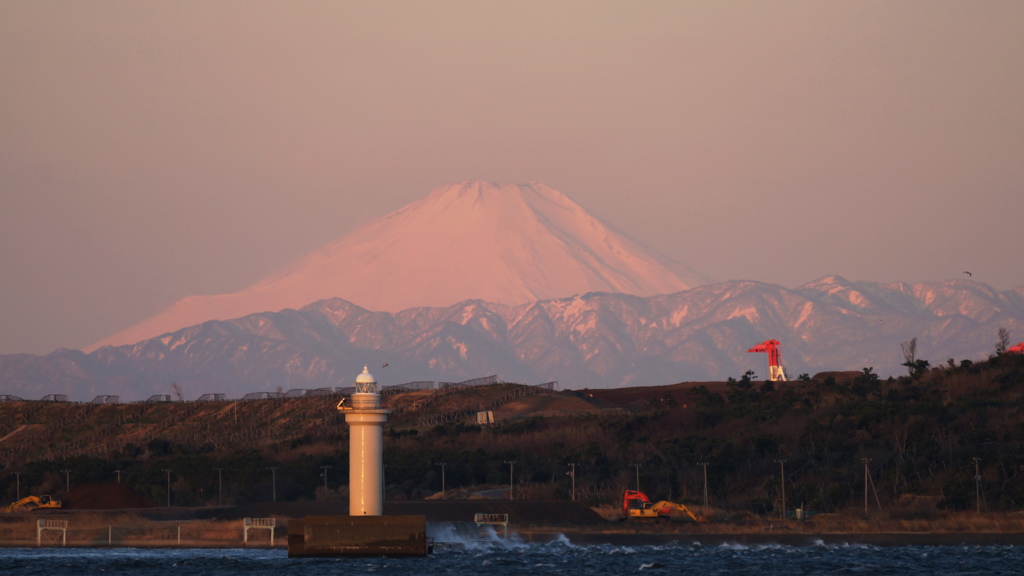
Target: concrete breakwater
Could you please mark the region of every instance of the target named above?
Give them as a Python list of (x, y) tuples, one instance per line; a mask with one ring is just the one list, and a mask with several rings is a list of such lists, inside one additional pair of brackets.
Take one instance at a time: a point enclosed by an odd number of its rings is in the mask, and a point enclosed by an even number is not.
[[(726, 543), (804, 545), (840, 543), (923, 545), (997, 544), (1024, 545), (1024, 514), (957, 514), (933, 520), (902, 521), (878, 519), (867, 521), (850, 516), (823, 517), (807, 522), (770, 520), (697, 524), (685, 522), (649, 523), (606, 521), (585, 505), (563, 502), (501, 501), (492, 500), (385, 502), (384, 515), (422, 515), (430, 525), (471, 525), (476, 514), (507, 516), (509, 536), (525, 543), (566, 539), (574, 544), (655, 545), (676, 542), (718, 545)], [(347, 515), (347, 502), (290, 502), (261, 504), (247, 507), (157, 508), (126, 510), (57, 510), (15, 514), (0, 514), (0, 547), (71, 546), (91, 547), (198, 548), (286, 547), (289, 520), (318, 514)], [(39, 530), (39, 520), (67, 521), (66, 527)], [(273, 531), (253, 520), (246, 531), (246, 519), (274, 519)]]
[(285, 547), (286, 536), (282, 526), (276, 526), (276, 519), (247, 519), (227, 521), (209, 520), (171, 521), (152, 521), (132, 515), (104, 516), (76, 514), (60, 515), (25, 514), (17, 518), (6, 517), (0, 525), (0, 547), (69, 547), (192, 548)]

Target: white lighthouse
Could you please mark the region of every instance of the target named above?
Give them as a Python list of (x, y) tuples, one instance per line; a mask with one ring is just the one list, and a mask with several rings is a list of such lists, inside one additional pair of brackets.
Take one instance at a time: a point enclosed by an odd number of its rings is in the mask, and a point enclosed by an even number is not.
[(347, 407), (338, 406), (345, 414), (346, 421), (350, 427), (350, 492), (349, 515), (354, 516), (381, 516), (383, 511), (383, 427), (391, 410), (381, 408), (377, 382), (366, 366), (356, 379), (355, 392), (351, 397), (351, 405)]

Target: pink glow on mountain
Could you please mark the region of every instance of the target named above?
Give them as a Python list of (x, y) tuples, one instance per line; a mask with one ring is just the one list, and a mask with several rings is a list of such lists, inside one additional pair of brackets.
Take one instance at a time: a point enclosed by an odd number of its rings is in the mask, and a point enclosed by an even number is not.
[(181, 300), (166, 311), (85, 349), (132, 343), (209, 320), (237, 318), (252, 313), (302, 307), (319, 300), (337, 296), (370, 310), (394, 312), (410, 308), (448, 306), (471, 298), (512, 305), (591, 292), (608, 292), (647, 296), (689, 289), (697, 275), (676, 266), (606, 225), (563, 194), (542, 184), (500, 185), (483, 182), (466, 182), (437, 188), (426, 197), (365, 226), (305, 256), (295, 264), (238, 293), (191, 297)]

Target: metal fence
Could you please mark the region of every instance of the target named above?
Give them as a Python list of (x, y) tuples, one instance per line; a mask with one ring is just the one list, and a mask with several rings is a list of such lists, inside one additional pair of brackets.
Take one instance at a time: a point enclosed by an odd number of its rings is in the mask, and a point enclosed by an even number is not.
[[(381, 395), (385, 397), (406, 392), (426, 390), (434, 390), (436, 395), (444, 395), (468, 388), (493, 385), (501, 383), (497, 375), (491, 375), (459, 382), (417, 381), (381, 387)], [(243, 395), (239, 400), (273, 400), (285, 398), (324, 397), (338, 395), (349, 395), (355, 392), (354, 387), (324, 387), (314, 389), (296, 388), (283, 392), (253, 392)], [(96, 395), (88, 404), (121, 404), (120, 395)], [(197, 398), (194, 402), (222, 402), (231, 400), (223, 393), (205, 393)], [(67, 394), (48, 394), (40, 398), (39, 402), (71, 402)], [(147, 403), (176, 401), (168, 394), (155, 394), (143, 401)], [(11, 394), (0, 394), (0, 402), (19, 402), (30, 401)], [(550, 390), (557, 390), (557, 381), (530, 386)]]

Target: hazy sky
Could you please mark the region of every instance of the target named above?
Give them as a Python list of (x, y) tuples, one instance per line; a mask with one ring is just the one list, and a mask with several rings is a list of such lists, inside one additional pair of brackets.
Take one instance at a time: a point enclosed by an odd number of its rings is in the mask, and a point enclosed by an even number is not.
[(555, 187), (618, 229), (715, 280), (752, 279), (793, 287), (829, 274), (870, 281), (917, 281), (972, 277), (1002, 290), (1024, 285), (1024, 1), (909, 1), (427, 2), (91, 1), (0, 0), (0, 353), (47, 353), (59, 347), (79, 348), (152, 315), (186, 295), (236, 292), (324, 243), (426, 195), (435, 186), (471, 179), (516, 183), (536, 180)]

